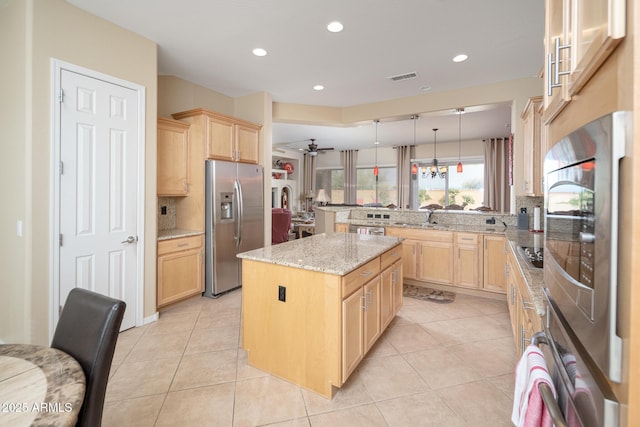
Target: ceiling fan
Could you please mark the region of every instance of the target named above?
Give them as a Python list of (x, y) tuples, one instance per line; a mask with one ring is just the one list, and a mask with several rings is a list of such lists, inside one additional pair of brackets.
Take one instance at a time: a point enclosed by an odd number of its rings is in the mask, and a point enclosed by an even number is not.
[(303, 150), (311, 156), (315, 156), (319, 153), (317, 152), (326, 151), (331, 151), (335, 149), (333, 148), (318, 148), (318, 146), (315, 142), (315, 139), (310, 139), (307, 141), (311, 141), (307, 149)]

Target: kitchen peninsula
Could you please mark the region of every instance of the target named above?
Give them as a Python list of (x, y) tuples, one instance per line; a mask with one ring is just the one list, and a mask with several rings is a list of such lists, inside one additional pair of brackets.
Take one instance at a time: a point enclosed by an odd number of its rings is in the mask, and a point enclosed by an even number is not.
[(242, 261), (243, 296), (242, 300), (243, 340), (242, 345), (247, 351), (250, 365), (292, 382), (329, 398), (342, 386), (391, 321), (402, 304), (402, 238), (344, 233), (322, 233), (310, 237), (238, 254)]

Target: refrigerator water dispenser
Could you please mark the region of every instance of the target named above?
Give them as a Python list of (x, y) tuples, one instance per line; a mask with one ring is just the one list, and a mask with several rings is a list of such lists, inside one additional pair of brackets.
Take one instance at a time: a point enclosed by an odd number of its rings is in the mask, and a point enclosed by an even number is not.
[(233, 208), (232, 201), (233, 193), (221, 193), (221, 206), (220, 204), (221, 212), (221, 219), (233, 219), (233, 211), (232, 206)]

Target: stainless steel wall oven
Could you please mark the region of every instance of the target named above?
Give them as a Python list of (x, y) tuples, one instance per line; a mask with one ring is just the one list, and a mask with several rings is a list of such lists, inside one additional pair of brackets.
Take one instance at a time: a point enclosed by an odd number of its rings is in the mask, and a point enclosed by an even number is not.
[(630, 112), (615, 112), (592, 122), (568, 135), (552, 147), (545, 157), (545, 242), (544, 289), (548, 304), (545, 332), (551, 353), (546, 363), (551, 366), (559, 397), (559, 404), (569, 426), (618, 426), (618, 405), (606, 380), (619, 383), (622, 379), (622, 341), (617, 332), (618, 246), (618, 213), (620, 160), (624, 157), (630, 122)]

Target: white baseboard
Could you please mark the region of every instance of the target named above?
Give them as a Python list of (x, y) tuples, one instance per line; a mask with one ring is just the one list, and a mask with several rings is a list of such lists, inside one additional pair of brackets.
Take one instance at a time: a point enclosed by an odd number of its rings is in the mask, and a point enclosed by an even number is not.
[(143, 325), (144, 325), (157, 321), (159, 317), (159, 312), (155, 312), (153, 315), (146, 317), (143, 320)]

